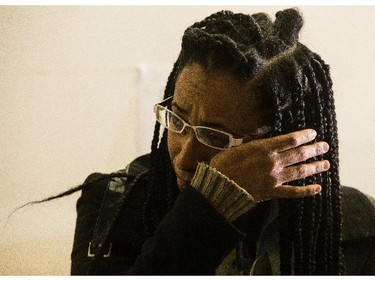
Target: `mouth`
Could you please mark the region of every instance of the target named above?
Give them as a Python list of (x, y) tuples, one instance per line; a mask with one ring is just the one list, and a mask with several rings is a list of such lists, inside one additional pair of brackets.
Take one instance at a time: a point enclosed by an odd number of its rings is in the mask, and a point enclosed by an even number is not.
[(180, 190), (182, 190), (187, 186), (189, 185), (191, 181), (181, 180), (183, 179), (177, 178), (177, 185)]
[(176, 167), (175, 170), (176, 175), (177, 179), (177, 185), (180, 190), (184, 189), (187, 185), (189, 185), (193, 176), (189, 173), (182, 170)]

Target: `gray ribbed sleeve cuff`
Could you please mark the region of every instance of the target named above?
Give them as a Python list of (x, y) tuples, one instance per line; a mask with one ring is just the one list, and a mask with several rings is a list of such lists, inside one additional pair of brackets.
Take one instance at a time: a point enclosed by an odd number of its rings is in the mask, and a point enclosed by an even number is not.
[(223, 215), (228, 221), (233, 221), (246, 212), (253, 208), (256, 204), (251, 195), (233, 181), (209, 165), (203, 163), (199, 163), (196, 170), (193, 178), (191, 182), (192, 186), (203, 194), (217, 211)]

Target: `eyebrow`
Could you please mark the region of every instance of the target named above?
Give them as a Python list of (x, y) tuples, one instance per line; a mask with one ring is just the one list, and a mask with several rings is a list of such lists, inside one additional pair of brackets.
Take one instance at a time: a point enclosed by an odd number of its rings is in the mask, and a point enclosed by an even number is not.
[(171, 105), (172, 110), (174, 106), (175, 107), (179, 113), (180, 113), (184, 115), (188, 115), (188, 110), (181, 108), (174, 100)]

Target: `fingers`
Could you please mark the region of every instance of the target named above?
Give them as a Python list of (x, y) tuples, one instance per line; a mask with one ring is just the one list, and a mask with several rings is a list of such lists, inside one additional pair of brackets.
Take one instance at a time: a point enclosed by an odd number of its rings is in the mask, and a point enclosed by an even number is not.
[(280, 154), (280, 164), (285, 167), (285, 166), (289, 166), (294, 164), (308, 160), (310, 158), (315, 157), (321, 155), (325, 153), (329, 150), (329, 145), (325, 142), (319, 142), (313, 144), (302, 146), (282, 152)]
[(270, 148), (274, 150), (274, 151), (281, 152), (286, 151), (304, 144), (314, 140), (317, 134), (315, 130), (311, 129), (300, 130), (302, 131), (293, 132), (288, 134), (282, 135), (269, 139), (270, 141)]
[(319, 185), (298, 186), (294, 186), (282, 185), (275, 188), (274, 189), (274, 196), (278, 198), (301, 198), (311, 196), (318, 194), (321, 190), (321, 186)]
[(296, 180), (308, 177), (309, 176), (327, 171), (330, 167), (330, 165), (329, 161), (325, 160), (321, 161), (316, 161), (311, 163), (305, 164), (296, 165), (287, 167), (282, 170), (279, 175), (279, 180), (280, 184), (287, 182)]

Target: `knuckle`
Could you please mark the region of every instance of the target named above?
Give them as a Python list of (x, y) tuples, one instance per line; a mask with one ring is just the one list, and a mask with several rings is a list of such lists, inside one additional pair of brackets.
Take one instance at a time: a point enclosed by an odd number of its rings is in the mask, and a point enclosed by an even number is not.
[(321, 172), (324, 171), (324, 161), (320, 162), (318, 162), (310, 164), (313, 165), (310, 169), (311, 170), (311, 174), (316, 174)]
[(302, 178), (306, 176), (306, 170), (305, 165), (301, 165), (297, 166), (297, 167), (295, 171), (295, 175), (296, 179), (298, 179)]
[(300, 160), (301, 159), (302, 161), (307, 159), (309, 158), (308, 155), (309, 155), (308, 150), (304, 147), (300, 147), (302, 148), (298, 149), (297, 154)]
[(265, 180), (266, 186), (272, 187), (272, 188), (276, 187), (279, 183), (278, 177), (278, 173), (274, 171), (271, 171), (268, 175), (266, 179)]
[(325, 161), (321, 161), (320, 163), (315, 166), (315, 173), (318, 173), (326, 170), (325, 167)]
[(278, 173), (274, 171), (271, 171), (267, 173), (263, 179), (265, 186), (274, 188), (275, 187), (277, 186), (278, 182)]
[(266, 154), (265, 159), (264, 157), (266, 167), (270, 168), (271, 172), (272, 171), (276, 169), (277, 169), (279, 161), (278, 158), (277, 153), (272, 151), (268, 151)]
[(315, 154), (318, 155), (322, 154), (324, 153), (324, 149), (322, 144), (320, 144), (316, 146), (315, 150)]
[(290, 146), (295, 147), (299, 145), (298, 136), (298, 134), (292, 134), (289, 139), (289, 142)]

